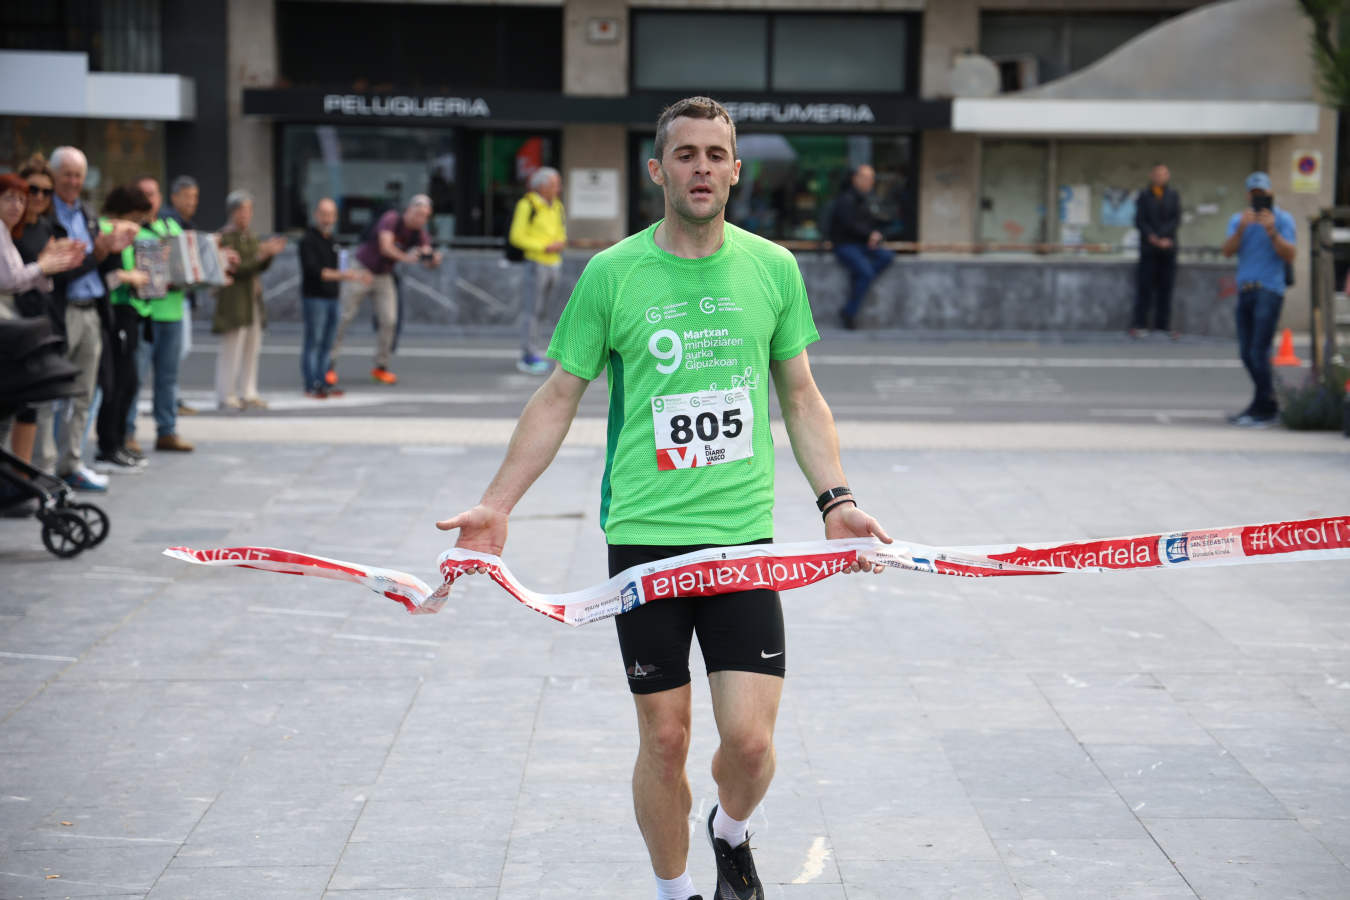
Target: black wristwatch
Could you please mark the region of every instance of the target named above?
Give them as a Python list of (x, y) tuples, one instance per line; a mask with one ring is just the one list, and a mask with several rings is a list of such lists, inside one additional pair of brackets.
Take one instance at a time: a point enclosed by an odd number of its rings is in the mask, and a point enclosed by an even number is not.
[(847, 496), (852, 496), (852, 490), (846, 486), (842, 486), (825, 490), (816, 500), (816, 504), (819, 510), (823, 512), (836, 498)]

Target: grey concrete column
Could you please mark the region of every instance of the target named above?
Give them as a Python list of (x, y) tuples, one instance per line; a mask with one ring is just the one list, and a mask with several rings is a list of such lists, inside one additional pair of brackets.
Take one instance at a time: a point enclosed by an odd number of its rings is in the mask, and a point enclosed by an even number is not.
[(922, 133), (920, 144), (919, 187), (919, 241), (933, 243), (967, 243), (975, 239), (980, 187), (980, 172), (979, 139), (976, 135), (946, 131), (927, 131)]
[[(627, 4), (622, 0), (566, 0), (564, 7), (564, 93), (571, 95), (602, 96), (625, 96), (628, 90), (629, 21)], [(612, 26), (602, 30), (601, 24)]]
[(609, 218), (577, 218), (571, 196), (565, 193), (563, 200), (569, 212), (567, 226), (569, 239), (619, 240), (626, 235), (627, 225), (629, 169), (626, 150), (627, 134), (625, 127), (620, 125), (573, 124), (563, 127), (563, 175), (565, 192), (573, 182), (573, 172), (580, 168), (618, 170), (618, 198), (616, 214)]
[(247, 189), (255, 196), (254, 231), (266, 233), (275, 229), (274, 198), (275, 168), (273, 149), (273, 126), (269, 120), (242, 117), (242, 90), (246, 87), (270, 87), (275, 85), (279, 72), (275, 0), (229, 0), (227, 23), (228, 44), (227, 105), (229, 120), (229, 178), (227, 190)]

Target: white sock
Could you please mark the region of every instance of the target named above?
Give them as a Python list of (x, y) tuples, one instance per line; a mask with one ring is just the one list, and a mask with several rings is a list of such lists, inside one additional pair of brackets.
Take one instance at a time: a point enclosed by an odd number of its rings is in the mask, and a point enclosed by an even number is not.
[(720, 804), (714, 813), (713, 826), (713, 832), (716, 837), (726, 841), (733, 849), (746, 841), (748, 834), (748, 820), (736, 820), (727, 815)]
[(675, 879), (663, 879), (658, 876), (655, 877), (657, 889), (657, 900), (688, 900), (696, 895), (694, 884), (692, 879), (687, 870)]

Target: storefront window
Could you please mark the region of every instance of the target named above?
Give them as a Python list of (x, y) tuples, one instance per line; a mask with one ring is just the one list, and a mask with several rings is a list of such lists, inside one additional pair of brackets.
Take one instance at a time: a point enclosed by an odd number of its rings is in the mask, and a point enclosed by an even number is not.
[(429, 228), (437, 240), (488, 238), (505, 234), (514, 203), (524, 193), (527, 179), (540, 165), (558, 167), (557, 133), (486, 132), (459, 128), (415, 128), (381, 126), (288, 125), (282, 127), (282, 157), (278, 225), (284, 229), (301, 229), (307, 224), (313, 207), (321, 197), (333, 197), (339, 208), (338, 234), (348, 240), (359, 236), (383, 210), (404, 206), (416, 193), (431, 196), (434, 212)]
[(335, 199), (340, 213), (336, 231), (345, 238), (360, 235), (384, 209), (403, 206), (417, 193), (429, 194), (435, 208), (430, 230), (441, 240), (455, 234), (456, 130), (318, 125), (288, 125), (283, 128), (278, 225), (284, 229), (304, 228), (317, 201), (324, 196)]
[(767, 85), (767, 19), (763, 14), (674, 13), (645, 11), (636, 15), (633, 42), (634, 85), (640, 89), (682, 88), (696, 84), (722, 89), (764, 90)]
[(472, 215), (480, 218), (474, 231), (462, 230), (461, 234), (493, 235), (503, 237), (507, 235), (516, 203), (528, 189), (528, 178), (541, 166), (559, 167), (556, 136), (552, 134), (504, 133), (483, 133), (479, 138), (480, 177), (475, 181), (471, 193)]
[(1048, 143), (1043, 141), (984, 141), (981, 150), (982, 167), (979, 241), (992, 243), (1029, 244), (1040, 243), (1046, 240), (1046, 222)]
[[(1208, 139), (1175, 141), (984, 141), (981, 148), (982, 183), (979, 239), (984, 242), (1021, 244), (1110, 245), (1127, 250), (1138, 246), (1138, 233), (1134, 226), (1135, 198), (1146, 187), (1152, 167), (1159, 162), (1168, 165), (1172, 185), (1181, 195), (1182, 221), (1177, 238), (1185, 253), (1215, 253), (1225, 240), (1228, 218), (1247, 204), (1243, 181), (1249, 172), (1260, 167), (1260, 145), (1257, 141)], [(1054, 184), (1053, 201), (1048, 186)]]
[(912, 49), (910, 40), (916, 18), (908, 14), (873, 14), (831, 15), (778, 12), (763, 13), (635, 10), (632, 15), (632, 83), (637, 90), (696, 90), (701, 92), (725, 90), (815, 92), (905, 92), (911, 88)]
[(1054, 80), (1090, 65), (1124, 43), (1167, 19), (1171, 13), (1159, 11), (1103, 14), (1089, 13), (1034, 14), (1016, 13), (982, 13), (980, 19), (980, 53), (999, 63), (1004, 76), (1003, 90), (1021, 90)]
[[(877, 170), (876, 204), (884, 223), (881, 230), (888, 240), (911, 240), (915, 234), (915, 197), (913, 179), (913, 140), (909, 135), (883, 136), (816, 134), (739, 133), (737, 152), (743, 164), (739, 184), (732, 189), (727, 209), (727, 220), (767, 238), (778, 240), (821, 240), (827, 235), (829, 207), (855, 165), (870, 164)], [(637, 199), (635, 229), (661, 218), (664, 213), (664, 192), (647, 177), (647, 161), (653, 153), (653, 138), (645, 136), (635, 140), (633, 171), (639, 179), (633, 194)]]
[[(32, 153), (39, 152), (48, 158), (56, 147), (66, 145), (80, 147), (88, 158), (88, 171), (84, 184), (83, 197), (97, 210), (112, 187), (128, 183), (137, 176), (147, 173), (163, 177), (165, 170), (165, 125), (159, 122), (138, 120), (111, 120), (16, 116), (0, 116), (0, 147), (7, 148), (0, 157), (0, 171), (17, 171)], [(224, 223), (210, 223), (211, 228)]]
[(1083, 242), (1137, 246), (1139, 236), (1133, 225), (1134, 198), (1147, 184), (1154, 163), (1166, 163), (1171, 173), (1171, 185), (1181, 194), (1182, 222), (1177, 238), (1183, 250), (1196, 251), (1215, 250), (1225, 242), (1228, 218), (1248, 205), (1244, 182), (1248, 173), (1261, 167), (1258, 142), (1248, 140), (1195, 140), (1187, 141), (1064, 141), (1057, 146), (1056, 180), (1061, 195), (1082, 193), (1077, 220), (1069, 221), (1072, 211), (1059, 204), (1059, 241), (1068, 244)]
[(826, 91), (839, 90), (904, 91), (906, 86), (907, 19), (900, 17), (854, 16), (784, 15), (774, 18), (773, 63), (772, 83), (775, 90)]

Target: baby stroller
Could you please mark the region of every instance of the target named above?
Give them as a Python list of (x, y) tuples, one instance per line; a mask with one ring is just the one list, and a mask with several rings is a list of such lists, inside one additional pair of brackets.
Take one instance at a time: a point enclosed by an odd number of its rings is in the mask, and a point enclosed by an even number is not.
[[(50, 323), (44, 316), (0, 321), (0, 419), (13, 415), (27, 403), (51, 400), (74, 395), (78, 369), (65, 360), (61, 352), (61, 339), (53, 334)], [(15, 502), (36, 499), (39, 505), (35, 515), (42, 526), (43, 545), (58, 558), (70, 558), (102, 542), (108, 534), (109, 520), (105, 512), (93, 504), (74, 501), (74, 492), (61, 480), (27, 464), (0, 448), (0, 487)]]

